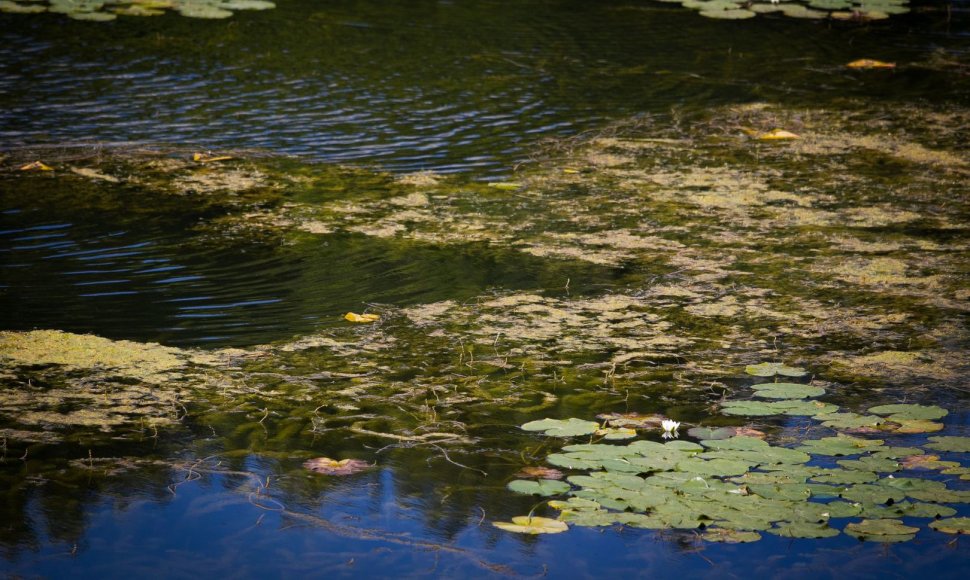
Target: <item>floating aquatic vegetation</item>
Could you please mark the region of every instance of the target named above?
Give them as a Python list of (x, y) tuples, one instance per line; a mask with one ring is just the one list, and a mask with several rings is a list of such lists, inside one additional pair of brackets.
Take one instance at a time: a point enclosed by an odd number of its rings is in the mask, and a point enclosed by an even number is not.
[(599, 429), (599, 425), (595, 422), (572, 418), (565, 420), (551, 419), (545, 419), (529, 422), (521, 426), (522, 429), (528, 431), (540, 431), (547, 436), (558, 437), (572, 437), (593, 434)]
[(559, 470), (543, 466), (530, 466), (521, 468), (513, 477), (524, 478), (533, 478), (551, 480), (558, 480), (563, 478), (564, 474)]
[(755, 396), (764, 398), (779, 399), (801, 399), (822, 396), (825, 392), (825, 388), (803, 384), (789, 383), (764, 383), (754, 385), (751, 387), (755, 392)]
[(35, 161), (23, 165), (18, 168), (19, 171), (53, 171), (53, 168), (47, 165), (40, 161)]
[(791, 415), (818, 416), (835, 412), (840, 408), (836, 405), (817, 401), (783, 400), (771, 402), (745, 401), (727, 401), (721, 404), (722, 413), (729, 415), (758, 416), (766, 416), (782, 414)]
[[(887, 543), (909, 541), (921, 528), (901, 523), (901, 518), (946, 518), (930, 528), (962, 534), (968, 530), (967, 518), (951, 518), (958, 512), (946, 503), (970, 503), (970, 490), (951, 489), (944, 481), (897, 476), (901, 470), (952, 470), (961, 476), (970, 471), (955, 461), (945, 462), (917, 447), (889, 447), (883, 440), (845, 435), (800, 440), (795, 448), (774, 445), (760, 438), (737, 435), (731, 428), (693, 428), (689, 434), (702, 438), (699, 444), (687, 441), (658, 442), (639, 440), (627, 444), (589, 443), (566, 446), (546, 459), (557, 466), (586, 471), (546, 489), (545, 482), (512, 482), (524, 493), (548, 496), (567, 492), (572, 498), (550, 501), (549, 506), (561, 511), (560, 520), (582, 526), (605, 526), (616, 524), (649, 529), (705, 529), (701, 537), (711, 541), (735, 542), (758, 541), (761, 531), (789, 538), (826, 538), (841, 534), (831, 520), (861, 516), (862, 520), (845, 524), (844, 532), (861, 540)], [(920, 421), (946, 416), (946, 410), (936, 406), (909, 404), (871, 406), (872, 416), (831, 412), (813, 417), (820, 422), (833, 415), (833, 424), (878, 426), (889, 422), (878, 415), (904, 420)], [(970, 437), (932, 437), (926, 447), (956, 452), (970, 452)], [(813, 457), (843, 457), (829, 466), (817, 465)], [(581, 421), (575, 418), (555, 423), (564, 425)], [(789, 409), (779, 406), (774, 414), (784, 414)]]
[(857, 59), (846, 64), (846, 67), (858, 69), (877, 69), (896, 68), (896, 63), (889, 63), (872, 59)]
[(907, 420), (928, 420), (939, 419), (946, 416), (949, 413), (944, 409), (938, 406), (933, 406), (910, 404), (896, 404), (892, 405), (883, 405), (871, 407), (867, 410), (871, 413), (878, 415), (888, 415), (888, 420), (892, 421)]
[(336, 460), (325, 457), (319, 457), (308, 460), (303, 463), (304, 467), (312, 472), (324, 475), (335, 475), (339, 476), (350, 475), (372, 468), (373, 465), (364, 460), (356, 459), (348, 459)]
[(745, 0), (659, 0), (666, 2), (679, 3), (685, 8), (697, 10), (701, 16), (709, 18), (731, 20), (752, 18), (758, 14), (767, 14), (776, 13), (796, 18), (851, 20), (864, 21), (886, 19), (891, 14), (901, 14), (909, 12), (908, 0), (808, 0), (804, 3), (786, 2), (780, 4), (775, 1), (770, 2), (753, 2)]
[(939, 451), (958, 452), (970, 453), (970, 437), (952, 436), (931, 436), (926, 447), (932, 449)]
[(877, 519), (873, 520), (865, 519), (860, 522), (847, 524), (845, 532), (862, 540), (891, 543), (892, 542), (903, 542), (913, 539), (920, 528), (902, 524), (899, 520), (891, 519)]
[(0, 11), (14, 13), (35, 13), (47, 11), (64, 14), (75, 20), (100, 21), (114, 20), (118, 15), (133, 16), (152, 16), (164, 14), (168, 10), (174, 11), (186, 17), (208, 19), (221, 19), (231, 17), (235, 11), (246, 10), (265, 10), (275, 8), (275, 3), (264, 0), (47, 0), (43, 2), (30, 2), (30, 0), (1, 0)]
[(655, 428), (661, 425), (667, 418), (662, 415), (656, 414), (651, 414), (647, 415), (636, 413), (610, 413), (597, 415), (597, 418), (603, 420), (611, 427), (623, 427), (645, 429)]
[(538, 534), (547, 534), (560, 533), (568, 530), (568, 525), (561, 521), (549, 518), (528, 516), (517, 516), (512, 518), (512, 522), (493, 522), (493, 526), (506, 531), (533, 535)]
[(798, 377), (805, 376), (807, 373), (804, 368), (798, 367), (794, 367), (781, 363), (766, 362), (753, 365), (749, 365), (745, 367), (745, 372), (750, 375), (761, 377), (771, 377), (777, 375), (792, 377)]
[(348, 313), (344, 315), (344, 319), (351, 322), (360, 323), (371, 323), (380, 320), (380, 315), (372, 313), (358, 314), (352, 312), (348, 312)]
[(970, 518), (964, 517), (959, 517), (957, 518), (946, 518), (930, 523), (929, 526), (934, 529), (942, 532), (954, 534), (961, 534), (970, 533)]
[(526, 495), (551, 496), (561, 494), (571, 489), (570, 485), (561, 481), (545, 479), (541, 479), (537, 481), (533, 480), (513, 480), (507, 485), (508, 489), (514, 492)]

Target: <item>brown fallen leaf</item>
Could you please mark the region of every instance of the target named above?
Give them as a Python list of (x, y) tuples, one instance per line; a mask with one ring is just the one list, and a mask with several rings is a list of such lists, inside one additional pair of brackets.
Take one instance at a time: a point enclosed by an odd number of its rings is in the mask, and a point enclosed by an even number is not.
[(517, 478), (533, 478), (555, 480), (561, 480), (564, 476), (563, 472), (552, 468), (540, 466), (530, 466), (528, 467), (524, 467), (513, 476)]

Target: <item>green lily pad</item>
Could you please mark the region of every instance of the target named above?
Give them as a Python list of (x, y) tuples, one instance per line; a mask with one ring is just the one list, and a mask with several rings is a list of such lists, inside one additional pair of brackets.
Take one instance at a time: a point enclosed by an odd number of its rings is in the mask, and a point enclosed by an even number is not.
[(953, 534), (963, 534), (970, 533), (970, 517), (958, 517), (954, 518), (947, 518), (929, 523), (929, 527), (942, 532)]
[(669, 527), (668, 523), (661, 518), (651, 515), (635, 513), (622, 513), (618, 514), (614, 514), (614, 520), (618, 523), (631, 527), (643, 529), (665, 529)]
[(871, 413), (878, 415), (889, 415), (900, 419), (919, 420), (928, 420), (939, 419), (947, 415), (949, 411), (937, 406), (931, 406), (912, 404), (894, 404), (890, 405), (883, 405), (871, 407), (867, 410)]
[(868, 540), (880, 542), (893, 542), (906, 541), (912, 538), (919, 528), (905, 525), (897, 519), (865, 519), (860, 522), (847, 524), (845, 529), (846, 533), (862, 540)]
[(825, 393), (825, 389), (820, 387), (795, 383), (764, 383), (751, 386), (755, 391), (755, 396), (764, 398), (779, 399), (801, 399), (821, 396)]
[(782, 363), (763, 362), (758, 364), (745, 366), (745, 372), (750, 375), (762, 377), (769, 377), (779, 375), (793, 377), (798, 377), (805, 376), (807, 373), (804, 368), (788, 366)]
[(732, 437), (736, 434), (736, 429), (733, 427), (693, 427), (687, 431), (687, 434), (692, 437), (703, 440), (713, 440), (726, 439)]
[(747, 462), (753, 465), (759, 465), (765, 467), (782, 464), (795, 465), (805, 463), (811, 459), (810, 455), (798, 450), (780, 447), (769, 447), (764, 449), (747, 451), (735, 450), (724, 450), (705, 453), (700, 456), (706, 459), (727, 459)]
[(671, 449), (692, 454), (700, 453), (704, 451), (704, 447), (697, 443), (680, 440), (675, 440), (673, 441), (669, 441), (664, 444), (665, 449)]
[(559, 437), (570, 437), (594, 434), (600, 427), (596, 422), (588, 421), (575, 418), (570, 418), (565, 420), (551, 419), (545, 419), (529, 422), (521, 426), (522, 429), (528, 431), (542, 431), (546, 436)]
[(872, 440), (848, 436), (849, 435), (840, 434), (834, 437), (828, 437), (816, 440), (809, 440), (803, 441), (801, 446), (796, 448), (807, 453), (831, 456), (842, 456), (859, 454), (880, 446), (884, 443), (882, 440)]
[(935, 421), (918, 419), (909, 419), (901, 418), (897, 415), (891, 415), (888, 420), (899, 425), (887, 430), (895, 433), (910, 434), (935, 432), (943, 430), (944, 425)]
[(970, 452), (970, 437), (954, 436), (929, 436), (930, 442), (925, 447), (939, 451), (960, 452)]
[(698, 458), (692, 458), (679, 462), (676, 466), (677, 470), (693, 473), (700, 475), (715, 476), (732, 476), (741, 475), (745, 473), (756, 464), (744, 461), (728, 459), (718, 458), (706, 460)]
[(561, 521), (542, 517), (520, 516), (512, 517), (512, 522), (493, 522), (493, 526), (506, 531), (533, 535), (540, 534), (551, 534), (564, 532), (568, 530), (568, 525)]
[(552, 500), (548, 502), (548, 505), (553, 508), (562, 511), (596, 510), (598, 511), (601, 507), (599, 503), (591, 500), (575, 497), (571, 497), (566, 500)]
[(870, 483), (878, 480), (879, 476), (875, 473), (867, 471), (859, 471), (847, 469), (828, 469), (823, 472), (811, 478), (813, 482), (845, 485), (849, 484)]
[(609, 427), (598, 429), (593, 433), (597, 436), (600, 436), (607, 440), (623, 440), (633, 438), (637, 436), (637, 433), (635, 429), (624, 427)]
[(864, 505), (860, 513), (863, 517), (872, 519), (881, 518), (899, 518), (903, 517), (930, 518), (948, 517), (956, 514), (958, 510), (945, 506), (923, 502), (915, 502), (899, 501), (890, 506)]
[(860, 484), (848, 488), (840, 494), (842, 498), (851, 501), (866, 504), (886, 504), (890, 502), (894, 503), (902, 500), (907, 496), (907, 492), (882, 485), (872, 484)]
[(845, 501), (834, 501), (824, 504), (826, 511), (822, 514), (834, 518), (854, 517), (860, 514), (862, 510), (862, 504), (852, 503)]
[(875, 427), (885, 422), (884, 418), (872, 415), (859, 415), (855, 413), (848, 412), (846, 413), (832, 413), (815, 417), (823, 422), (822, 425), (833, 429), (858, 429), (866, 427)]
[(729, 20), (736, 20), (752, 18), (756, 16), (756, 13), (745, 9), (734, 9), (732, 10), (702, 10), (698, 13), (702, 16), (707, 18)]
[(898, 462), (892, 459), (869, 456), (865, 456), (855, 460), (838, 460), (837, 464), (846, 469), (859, 471), (883, 473), (890, 473), (899, 471), (902, 467)]
[(509, 483), (507, 487), (514, 492), (527, 495), (550, 496), (556, 495), (567, 492), (571, 489), (570, 485), (564, 482), (555, 480), (547, 480), (543, 479), (538, 481), (528, 480), (514, 480)]
[(710, 527), (701, 534), (701, 538), (706, 541), (735, 544), (733, 543), (747, 543), (759, 541), (762, 535), (754, 531), (746, 531), (730, 529), (718, 527)]
[(749, 401), (728, 401), (721, 404), (721, 412), (727, 415), (759, 416), (780, 415), (813, 416), (837, 412), (839, 406), (817, 401), (783, 400), (771, 402)]
[(750, 492), (754, 493), (763, 498), (767, 499), (791, 501), (803, 501), (809, 499), (812, 495), (810, 490), (806, 484), (753, 484), (748, 486)]
[(836, 536), (840, 534), (839, 530), (829, 527), (827, 523), (804, 522), (783, 522), (773, 528), (767, 530), (767, 532), (776, 535), (789, 538), (823, 538)]
[(909, 456), (925, 454), (924, 450), (916, 447), (884, 447), (876, 448), (870, 457), (878, 458), (897, 459)]
[(555, 453), (549, 455), (546, 459), (547, 462), (558, 467), (570, 469), (581, 469), (585, 470), (602, 469), (602, 464), (597, 460), (592, 460), (584, 457), (579, 454), (567, 454)]

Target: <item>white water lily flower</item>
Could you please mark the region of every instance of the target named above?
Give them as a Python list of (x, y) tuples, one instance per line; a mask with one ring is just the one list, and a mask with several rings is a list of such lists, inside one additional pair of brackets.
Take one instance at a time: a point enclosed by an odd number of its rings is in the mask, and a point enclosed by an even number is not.
[(678, 436), (677, 430), (681, 423), (676, 421), (670, 420), (663, 420), (661, 425), (664, 430), (662, 436), (664, 439), (675, 438)]
[(670, 432), (677, 431), (681, 423), (676, 421), (670, 420), (663, 420), (661, 425), (665, 432)]

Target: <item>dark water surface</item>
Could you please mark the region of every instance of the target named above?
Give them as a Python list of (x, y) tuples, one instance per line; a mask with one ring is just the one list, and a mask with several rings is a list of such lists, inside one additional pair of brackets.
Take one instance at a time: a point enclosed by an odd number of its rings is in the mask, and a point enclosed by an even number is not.
[[(166, 16), (87, 24), (55, 15), (0, 15), (0, 149), (21, 152), (30, 147), (84, 151), (95, 144), (199, 150), (257, 150), (286, 164), (350, 162), (398, 174), (429, 170), (473, 183), (510, 178), (544, 138), (571, 137), (635, 115), (658, 114), (669, 120), (720, 105), (760, 101), (794, 107), (837, 107), (844, 102), (938, 106), (970, 104), (969, 77), (932, 67), (941, 57), (966, 62), (970, 51), (968, 3), (919, 3), (914, 13), (871, 24), (819, 22), (769, 17), (737, 22), (712, 21), (668, 3), (607, 1), (345, 1), (279, 0), (276, 10), (244, 12), (219, 22)], [(352, 439), (341, 431), (304, 432), (302, 448), (285, 438), (271, 444), (257, 404), (243, 398), (218, 421), (186, 414), (184, 429), (169, 437), (115, 441), (86, 434), (60, 446), (32, 446), (22, 460), (2, 453), (8, 500), (0, 527), (0, 572), (13, 577), (331, 577), (441, 576), (828, 578), (963, 578), (969, 561), (966, 539), (923, 530), (915, 541), (897, 545), (863, 543), (847, 535), (821, 540), (789, 540), (769, 535), (754, 545), (703, 544), (693, 533), (575, 527), (561, 536), (525, 537), (497, 531), (489, 522), (528, 512), (543, 500), (513, 495), (503, 486), (517, 468), (508, 457), (542, 457), (552, 449), (524, 439), (515, 426), (537, 416), (499, 412), (475, 425), (486, 447), (460, 467), (434, 448), (377, 449), (386, 441)], [(251, 346), (339, 326), (342, 313), (374, 303), (403, 307), (445, 300), (461, 302), (499, 290), (543, 292), (571, 280), (573, 297), (654, 275), (654, 264), (611, 266), (545, 259), (481, 242), (455, 246), (405, 242), (343, 232), (290, 248), (274, 238), (218, 237), (198, 224), (232, 210), (187, 196), (165, 204), (139, 198), (139, 187), (92, 182), (67, 191), (37, 180), (0, 190), (0, 331), (52, 328), (113, 338), (210, 347)], [(335, 452), (379, 460), (381, 468), (344, 480), (309, 475), (300, 466), (304, 455)], [(862, 57), (915, 64), (886, 75), (860, 77), (843, 64)], [(118, 456), (159, 458), (160, 465), (106, 473), (90, 467), (115, 451)], [(967, 435), (968, 414), (955, 411), (944, 434)], [(614, 408), (604, 404), (555, 408), (564, 417)], [(772, 425), (787, 436), (805, 425), (784, 418)], [(287, 422), (286, 405), (272, 411), (273, 430)], [(66, 465), (87, 458), (91, 474)]]

